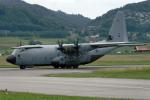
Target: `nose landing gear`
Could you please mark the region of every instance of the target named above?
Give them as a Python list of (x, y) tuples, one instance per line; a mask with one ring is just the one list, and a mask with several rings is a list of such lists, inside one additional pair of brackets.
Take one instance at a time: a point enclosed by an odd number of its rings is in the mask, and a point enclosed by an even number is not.
[(20, 67), (21, 70), (26, 69), (26, 66), (22, 65)]

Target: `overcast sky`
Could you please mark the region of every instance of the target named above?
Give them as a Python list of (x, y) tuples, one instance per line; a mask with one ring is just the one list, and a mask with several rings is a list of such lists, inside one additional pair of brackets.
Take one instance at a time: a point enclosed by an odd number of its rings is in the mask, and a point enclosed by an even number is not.
[(23, 0), (25, 1), (32, 4), (38, 4), (43, 6), (49, 9), (57, 11), (58, 10), (60, 10), (70, 14), (82, 14), (82, 15), (93, 19), (99, 16), (100, 16), (110, 10), (113, 9), (124, 6), (126, 4), (130, 3), (134, 3), (142, 1), (145, 1), (143, 0)]

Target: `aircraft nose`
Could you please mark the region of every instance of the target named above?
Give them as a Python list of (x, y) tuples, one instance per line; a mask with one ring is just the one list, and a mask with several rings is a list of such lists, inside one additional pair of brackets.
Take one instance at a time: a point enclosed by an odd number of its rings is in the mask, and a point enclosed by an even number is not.
[(16, 57), (12, 55), (11, 55), (9, 56), (8, 56), (6, 60), (7, 60), (7, 62), (14, 64), (16, 63)]

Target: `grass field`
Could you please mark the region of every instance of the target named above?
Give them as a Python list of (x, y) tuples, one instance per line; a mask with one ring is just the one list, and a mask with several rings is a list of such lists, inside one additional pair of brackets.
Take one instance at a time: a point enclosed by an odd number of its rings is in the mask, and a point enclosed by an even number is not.
[(101, 66), (99, 65), (103, 66), (107, 66), (118, 65), (150, 65), (150, 54), (139, 54), (137, 55), (107, 55), (100, 59), (99, 59), (96, 61), (90, 64), (87, 65), (91, 66)]
[(113, 99), (99, 98), (85, 97), (70, 96), (60, 96), (46, 95), (39, 94), (27, 93), (23, 93), (9, 92), (8, 93), (0, 92), (0, 100), (128, 100), (126, 99)]
[(76, 73), (70, 74), (51, 74), (47, 76), (52, 77), (67, 77), (82, 78), (119, 78), (134, 79), (148, 79), (149, 81), (150, 77), (150, 68), (131, 68), (127, 69), (118, 69), (117, 71), (117, 69), (106, 71), (96, 71), (89, 73), (80, 73), (74, 74)]
[(17, 67), (16, 65), (12, 65), (12, 64), (6, 62), (6, 57), (8, 56), (0, 56), (0, 68), (4, 68)]
[[(32, 40), (28, 38), (11, 37), (0, 37), (0, 49), (8, 49), (15, 46), (19, 46), (20, 42), (21, 41), (23, 45), (24, 45), (28, 44), (29, 40)], [(61, 39), (54, 38), (56, 39), (46, 38), (36, 38), (35, 40), (41, 41), (43, 44), (56, 44), (58, 39), (59, 40)]]

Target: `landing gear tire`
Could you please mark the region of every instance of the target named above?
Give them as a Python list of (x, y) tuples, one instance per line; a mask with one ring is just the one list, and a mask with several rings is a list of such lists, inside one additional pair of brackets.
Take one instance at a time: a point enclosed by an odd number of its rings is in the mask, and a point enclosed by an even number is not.
[(59, 69), (59, 66), (54, 66), (55, 69)]
[(66, 69), (72, 69), (72, 67), (70, 66), (66, 66)]
[(78, 69), (80, 67), (76, 65), (77, 66), (73, 66), (73, 69)]
[(26, 66), (21, 65), (20, 68), (21, 70), (26, 69)]
[(65, 66), (62, 66), (59, 68), (64, 69), (65, 69)]

